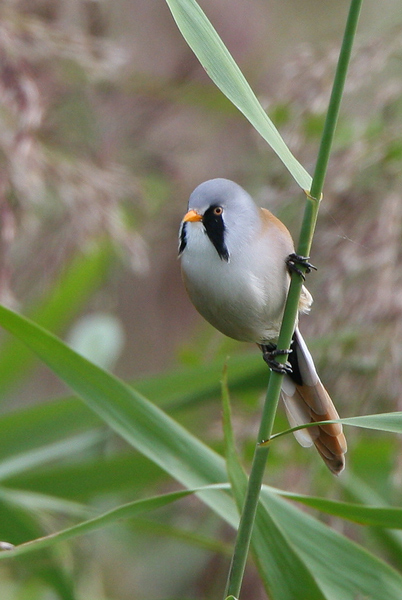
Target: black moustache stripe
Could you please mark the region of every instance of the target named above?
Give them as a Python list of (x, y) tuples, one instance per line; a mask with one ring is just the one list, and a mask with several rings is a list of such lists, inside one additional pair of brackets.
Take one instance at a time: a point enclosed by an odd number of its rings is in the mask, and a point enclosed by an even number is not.
[(225, 227), (222, 215), (218, 215), (214, 214), (215, 204), (205, 211), (202, 221), (208, 236), (215, 248), (219, 256), (222, 260), (229, 261), (229, 254), (225, 242)]
[(186, 234), (186, 228), (187, 224), (185, 221), (182, 225), (180, 232), (180, 238), (179, 251), (179, 255), (183, 252), (186, 247), (187, 243)]

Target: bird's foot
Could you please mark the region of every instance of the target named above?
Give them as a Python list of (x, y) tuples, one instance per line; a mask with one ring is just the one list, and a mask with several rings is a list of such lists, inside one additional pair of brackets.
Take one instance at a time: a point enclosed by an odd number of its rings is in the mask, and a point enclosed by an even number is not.
[(289, 349), (277, 349), (275, 345), (271, 344), (269, 345), (262, 345), (261, 347), (263, 354), (263, 358), (264, 360), (272, 371), (279, 373), (283, 375), (292, 373), (292, 368), (289, 362), (281, 363), (275, 359), (278, 356), (285, 355), (287, 356), (293, 350)]
[[(290, 273), (295, 272), (305, 281), (305, 274), (309, 273), (313, 270), (317, 270), (317, 268), (309, 262), (309, 257), (302, 256), (295, 253), (291, 253), (286, 260), (286, 264), (288, 269)], [(299, 267), (299, 266), (304, 267), (304, 273)]]

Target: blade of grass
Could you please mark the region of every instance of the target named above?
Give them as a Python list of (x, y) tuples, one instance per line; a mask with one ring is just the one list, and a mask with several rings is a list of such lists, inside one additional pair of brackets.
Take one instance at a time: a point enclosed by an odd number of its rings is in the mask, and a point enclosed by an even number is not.
[(123, 505), (61, 531), (20, 544), (4, 553), (0, 553), (0, 559), (10, 558), (18, 556), (47, 548), (57, 543), (85, 534), (95, 531), (108, 525), (114, 524), (118, 520), (126, 519), (160, 508), (194, 493), (201, 492), (205, 494), (212, 489), (228, 489), (228, 484), (206, 486), (199, 488), (182, 490), (178, 492), (174, 492), (132, 502)]
[(402, 576), (392, 568), (368, 552), (363, 550), (355, 543), (342, 537), (339, 533), (329, 528), (319, 521), (300, 511), (289, 503), (284, 501), (264, 487), (261, 494), (261, 501), (273, 519), (279, 523), (283, 532), (300, 552), (314, 574), (316, 579), (328, 600), (348, 600), (360, 598), (366, 598), (372, 600), (380, 600), (392, 598), (400, 599)]
[[(51, 334), (9, 310), (0, 307), (0, 323), (22, 340), (75, 390), (101, 418), (141, 452), (148, 456), (172, 476), (189, 488), (224, 482), (226, 478), (224, 462), (220, 456), (178, 425), (169, 417), (115, 377), (96, 367), (74, 352)], [(302, 560), (315, 575), (321, 589), (328, 586), (327, 580), (331, 581), (329, 600), (347, 600), (355, 596), (360, 584), (366, 573), (374, 574), (381, 585), (373, 586), (372, 600), (399, 600), (402, 587), (402, 577), (392, 569), (357, 546), (320, 523), (314, 540), (310, 540), (310, 531), (315, 532), (314, 520), (299, 511), (289, 513), (286, 501), (277, 497), (276, 505), (282, 508), (275, 513), (268, 508), (268, 518), (275, 521), (275, 526), (291, 540)], [(203, 495), (199, 492), (201, 499), (232, 526), (236, 528), (238, 520), (231, 498), (222, 490), (212, 490)], [(273, 575), (264, 557), (270, 555), (271, 538), (267, 538), (264, 521), (257, 520), (253, 546), (263, 581), (271, 582)], [(4, 526), (11, 523), (8, 517), (0, 514), (0, 528), (3, 532)], [(287, 573), (281, 568), (274, 576), (287, 578)], [(334, 577), (332, 553), (336, 551), (336, 574)], [(293, 524), (300, 533), (293, 540), (291, 535)], [(349, 562), (349, 553), (353, 554), (353, 563)], [(337, 577), (339, 573), (346, 573), (344, 578)], [(197, 485), (191, 485), (194, 480), (201, 482)]]
[(341, 423), (345, 425), (353, 426), (361, 428), (400, 434), (402, 433), (402, 412), (398, 411), (393, 413), (383, 413), (371, 415), (366, 415), (354, 417), (348, 417), (340, 419), (322, 421), (318, 421), (290, 428), (272, 435), (270, 438), (270, 442), (278, 438), (296, 431), (320, 425), (335, 423)]
[(299, 185), (304, 191), (310, 189), (311, 177), (304, 168), (291, 153), (274, 125), (267, 115), (242, 73), (214, 28), (198, 4), (195, 0), (166, 0), (178, 27), (186, 41), (197, 57), (211, 79), (232, 103), (238, 108), (276, 153)]
[[(347, 477), (342, 479), (342, 485), (348, 497), (351, 497), (354, 502), (367, 505), (376, 505), (385, 508), (390, 508), (388, 503), (381, 494), (379, 488), (373, 489), (366, 481), (349, 471)], [(395, 565), (399, 565), (402, 554), (402, 532), (398, 530), (385, 529), (381, 527), (370, 527), (369, 532), (370, 536), (376, 540), (382, 547), (385, 551), (387, 556), (392, 560)], [(385, 491), (382, 487), (381, 492)]]
[(300, 503), (325, 513), (355, 522), (359, 524), (394, 529), (402, 529), (402, 509), (391, 507), (367, 506), (363, 504), (356, 504), (345, 502), (335, 501), (324, 498), (315, 497), (292, 493), (264, 486), (269, 491)]
[[(188, 487), (196, 487), (225, 481), (226, 475), (223, 459), (216, 454), (188, 432), (184, 428), (128, 385), (80, 356), (54, 336), (37, 325), (6, 308), (0, 306), (0, 322), (3, 327), (21, 339), (66, 383), (84, 400), (90, 408), (121, 436), (178, 480)], [(225, 506), (221, 509), (224, 517), (229, 507)], [(209, 493), (205, 502), (209, 503), (212, 493)], [(234, 520), (236, 521), (236, 515), (232, 506)], [(190, 448), (190, 455), (185, 457)]]
[(397, 412), (393, 413), (384, 413), (372, 415), (366, 415), (339, 419), (339, 421), (347, 425), (395, 433), (402, 433), (402, 412)]

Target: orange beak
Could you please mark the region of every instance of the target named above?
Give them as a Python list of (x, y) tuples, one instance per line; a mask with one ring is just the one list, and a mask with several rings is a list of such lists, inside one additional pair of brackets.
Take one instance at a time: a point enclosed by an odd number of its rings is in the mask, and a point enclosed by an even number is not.
[(187, 212), (183, 219), (183, 222), (198, 222), (202, 221), (202, 215), (201, 215), (194, 210), (191, 210)]

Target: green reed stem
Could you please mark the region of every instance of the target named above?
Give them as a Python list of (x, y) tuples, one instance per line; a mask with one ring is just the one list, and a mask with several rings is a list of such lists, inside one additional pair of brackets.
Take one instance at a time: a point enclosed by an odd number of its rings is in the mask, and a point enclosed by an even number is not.
[[(244, 504), (242, 512), (225, 593), (225, 597), (230, 596), (239, 597), (251, 539), (267, 457), (270, 449), (269, 444), (261, 445), (262, 441), (269, 440), (271, 436), (279, 398), (282, 380), (282, 375), (275, 372), (271, 372), (264, 406)], [(309, 256), (330, 154), (347, 72), (361, 7), (363, 0), (351, 0), (349, 12), (325, 122), (310, 192), (306, 192), (307, 196), (297, 253), (303, 256)], [(303, 281), (299, 275), (293, 273), (277, 347), (284, 350), (290, 346), (298, 311), (299, 299)], [(287, 356), (279, 356), (278, 361), (283, 363), (287, 360)]]

